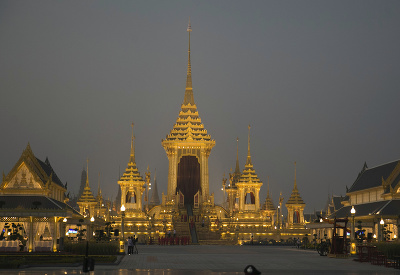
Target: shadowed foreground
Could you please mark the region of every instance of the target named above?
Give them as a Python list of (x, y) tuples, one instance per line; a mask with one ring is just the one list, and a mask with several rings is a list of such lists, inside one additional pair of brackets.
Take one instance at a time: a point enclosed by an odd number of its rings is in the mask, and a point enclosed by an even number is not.
[[(396, 270), (364, 263), (355, 262), (351, 259), (334, 259), (320, 256), (316, 251), (300, 250), (291, 247), (265, 246), (221, 246), (203, 245), (201, 246), (138, 246), (139, 254), (135, 255), (126, 255), (118, 265), (95, 265), (95, 271), (89, 274), (116, 274), (120, 275), (131, 274), (189, 274), (193, 275), (212, 274), (243, 274), (243, 269), (249, 264), (253, 265), (264, 274), (362, 274), (397, 274)], [(64, 274), (84, 274), (81, 267), (33, 267), (16, 270), (1, 270), (0, 273), (15, 274), (45, 274), (49, 275)]]

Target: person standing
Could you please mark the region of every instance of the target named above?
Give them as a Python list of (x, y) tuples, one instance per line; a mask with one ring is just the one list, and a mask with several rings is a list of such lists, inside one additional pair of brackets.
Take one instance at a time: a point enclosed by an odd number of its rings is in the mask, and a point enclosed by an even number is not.
[(128, 237), (128, 255), (131, 255), (133, 252), (133, 242), (132, 237)]

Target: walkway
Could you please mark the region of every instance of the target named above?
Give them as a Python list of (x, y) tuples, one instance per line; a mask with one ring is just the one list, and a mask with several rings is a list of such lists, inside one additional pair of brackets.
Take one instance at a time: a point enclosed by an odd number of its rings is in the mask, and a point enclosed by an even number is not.
[[(126, 255), (118, 265), (96, 265), (93, 274), (116, 274), (120, 275), (131, 274), (188, 274), (192, 275), (219, 274), (242, 274), (246, 265), (251, 264), (264, 274), (361, 274), (399, 274), (393, 269), (372, 265), (368, 263), (361, 263), (355, 262), (351, 259), (334, 259), (320, 256), (316, 251), (300, 250), (290, 247), (256, 246), (215, 246), (211, 245), (169, 246), (138, 246), (139, 254), (135, 255)], [(81, 268), (48, 268), (38, 267), (18, 271), (14, 270), (6, 274), (45, 274), (49, 275), (68, 274), (81, 274)]]

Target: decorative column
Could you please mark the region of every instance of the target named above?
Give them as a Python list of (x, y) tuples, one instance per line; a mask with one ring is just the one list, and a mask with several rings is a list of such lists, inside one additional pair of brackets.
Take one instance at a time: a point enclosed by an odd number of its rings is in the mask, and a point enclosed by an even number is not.
[(28, 252), (33, 252), (34, 246), (33, 248), (33, 243), (34, 235), (33, 228), (34, 218), (31, 216), (30, 215), (29, 226), (28, 243)]
[(54, 217), (54, 221), (53, 221), (54, 226), (52, 239), (53, 245), (52, 243), (53, 251), (53, 252), (57, 252), (57, 241), (58, 229), (57, 231), (58, 227), (58, 221), (57, 223), (58, 218), (56, 217)]
[(260, 189), (258, 188), (256, 188), (255, 193), (255, 211), (258, 211), (260, 207), (259, 194)]

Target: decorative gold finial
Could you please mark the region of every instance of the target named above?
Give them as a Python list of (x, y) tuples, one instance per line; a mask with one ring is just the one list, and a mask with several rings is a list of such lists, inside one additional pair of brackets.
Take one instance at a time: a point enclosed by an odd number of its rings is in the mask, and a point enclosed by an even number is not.
[(240, 173), (239, 161), (238, 154), (238, 143), (239, 139), (237, 136), (237, 157), (236, 162), (235, 173)]
[(98, 195), (101, 195), (100, 180), (100, 171), (98, 174)]
[(132, 130), (131, 141), (131, 147), (130, 158), (130, 162), (135, 163), (135, 137), (133, 133), (133, 130), (134, 124), (132, 121), (131, 126)]
[(133, 130), (134, 124), (132, 121), (131, 126), (132, 130), (131, 141), (131, 149), (133, 149)]
[(295, 167), (295, 171), (294, 184), (294, 188), (297, 188), (297, 184), (296, 180), (297, 182), (296, 177), (296, 162), (294, 162)]
[(192, 31), (190, 21), (190, 16), (189, 19), (187, 31), (190, 32)]
[(194, 105), (194, 101), (192, 87), (191, 65), (191, 59), (190, 39), (190, 35), (192, 31), (190, 21), (190, 17), (189, 20), (187, 31), (189, 35), (188, 52), (188, 62), (187, 73), (186, 88), (184, 102), (183, 104), (187, 105), (188, 104)]
[(88, 166), (89, 160), (87, 157), (87, 173), (86, 182), (86, 186), (89, 187), (89, 181)]
[(248, 151), (246, 165), (250, 165), (252, 164), (251, 162), (250, 147), (250, 129), (251, 127), (249, 123), (248, 128)]

